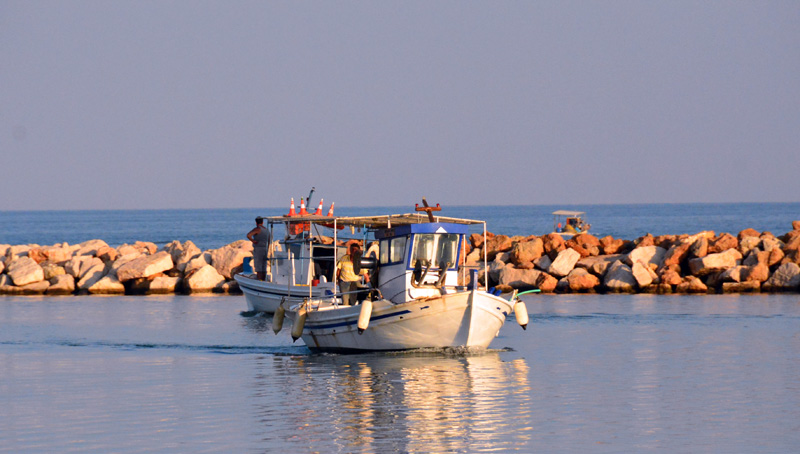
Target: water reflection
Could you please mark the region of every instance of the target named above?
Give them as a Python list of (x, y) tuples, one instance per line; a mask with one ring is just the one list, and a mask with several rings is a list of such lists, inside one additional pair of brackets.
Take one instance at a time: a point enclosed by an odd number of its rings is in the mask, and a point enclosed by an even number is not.
[[(496, 350), (477, 354), (446, 356), (440, 353), (375, 354), (363, 355), (319, 355), (292, 357), (260, 357), (254, 390), (256, 412), (262, 440), (289, 444), (311, 451), (383, 452), (388, 450), (406, 452), (480, 451), (513, 449), (526, 443), (532, 428), (525, 425), (530, 419), (528, 366), (523, 358), (504, 362)], [(271, 400), (280, 394), (282, 408)]]

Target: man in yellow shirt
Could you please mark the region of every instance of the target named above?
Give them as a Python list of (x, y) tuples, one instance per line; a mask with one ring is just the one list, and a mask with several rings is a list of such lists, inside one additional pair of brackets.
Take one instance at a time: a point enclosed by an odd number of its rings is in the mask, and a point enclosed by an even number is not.
[(337, 278), (340, 282), (340, 290), (343, 294), (342, 298), (344, 305), (351, 305), (357, 302), (357, 294), (355, 293), (358, 289), (358, 284), (361, 280), (360, 275), (365, 277), (365, 282), (369, 282), (369, 275), (366, 269), (360, 269), (360, 273), (355, 273), (353, 259), (360, 260), (361, 256), (361, 249), (359, 243), (351, 243), (349, 247), (349, 254), (345, 255), (338, 261), (337, 268)]

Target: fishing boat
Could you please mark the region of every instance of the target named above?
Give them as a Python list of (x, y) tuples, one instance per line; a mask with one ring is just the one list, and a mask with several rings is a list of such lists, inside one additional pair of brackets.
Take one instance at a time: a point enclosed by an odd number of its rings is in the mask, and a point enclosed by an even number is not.
[[(324, 291), (315, 293), (313, 281), (302, 298), (296, 293), (278, 303), (273, 320), (273, 328), (277, 334), (282, 328), (284, 316), (292, 320), (292, 337), (296, 340), (301, 338), (312, 351), (337, 352), (405, 350), (409, 349), (458, 347), (485, 349), (497, 335), (509, 315), (514, 312), (523, 329), (529, 322), (525, 305), (516, 296), (506, 299), (480, 285), (477, 278), (477, 269), (469, 269), (463, 265), (463, 252), (471, 226), (481, 226), (485, 238), (487, 225), (482, 221), (436, 216), (431, 212), (440, 210), (440, 206), (429, 207), (423, 198), (424, 205), (412, 213), (374, 216), (314, 218), (308, 217), (291, 219), (310, 225), (319, 224), (331, 227), (333, 234), (333, 254), (315, 256), (312, 252), (306, 255), (314, 261), (333, 259), (333, 268), (318, 275), (331, 284), (334, 270), (344, 251), (340, 244), (340, 228), (352, 234), (359, 231), (363, 244), (372, 243), (363, 257), (351, 257), (355, 267), (365, 269), (370, 276), (369, 283), (356, 289), (356, 305), (343, 305), (345, 294), (337, 287), (324, 286)], [(280, 222), (282, 218), (272, 218), (269, 222)], [(307, 266), (309, 276), (314, 267)]]
[(563, 210), (557, 210), (552, 213), (553, 217), (553, 232), (565, 237), (571, 237), (577, 234), (588, 232), (591, 227), (591, 225), (585, 222), (586, 212)]

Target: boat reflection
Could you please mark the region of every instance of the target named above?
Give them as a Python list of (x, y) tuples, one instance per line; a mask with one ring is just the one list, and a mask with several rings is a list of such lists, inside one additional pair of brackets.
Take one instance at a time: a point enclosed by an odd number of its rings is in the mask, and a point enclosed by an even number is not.
[[(440, 351), (386, 354), (350, 355), (320, 355), (289, 357), (275, 357), (273, 362), (266, 361), (256, 382), (257, 395), (264, 396), (264, 387), (280, 386), (283, 403), (261, 401), (256, 410), (264, 431), (262, 439), (294, 444), (311, 451), (383, 452), (388, 450), (406, 452), (424, 452), (507, 450), (524, 445), (531, 436), (528, 367), (524, 359), (503, 362), (498, 351), (448, 355)], [(332, 435), (336, 446), (329, 445)], [(321, 446), (322, 440), (327, 440), (328, 446)], [(282, 416), (276, 415), (278, 405)]]

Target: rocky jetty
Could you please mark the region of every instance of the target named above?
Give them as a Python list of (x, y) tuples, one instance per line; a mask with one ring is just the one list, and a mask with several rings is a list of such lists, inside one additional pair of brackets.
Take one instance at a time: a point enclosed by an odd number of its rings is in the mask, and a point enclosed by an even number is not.
[[(465, 246), (464, 265), (479, 269), (479, 281), (502, 291), (539, 289), (543, 292), (570, 293), (700, 293), (800, 292), (800, 221), (794, 221), (790, 232), (778, 236), (748, 228), (736, 234), (707, 231), (692, 234), (652, 236), (648, 234), (631, 241), (607, 236), (600, 239), (585, 233), (566, 239), (555, 233), (539, 236), (510, 236), (489, 234), (485, 243), (482, 235), (473, 234)], [(203, 251), (190, 241), (169, 243), (160, 248), (153, 243), (140, 241), (112, 248), (102, 240), (91, 240), (80, 244), (30, 245), (0, 245), (0, 294), (25, 295), (219, 293), (241, 293), (233, 276), (242, 269), (245, 258), (252, 256), (252, 243), (241, 240), (216, 249)], [(484, 248), (488, 259), (487, 268), (483, 269)]]
[(62, 243), (49, 246), (31, 245), (0, 245), (0, 294), (23, 295), (122, 294), (205, 293), (209, 292), (240, 293), (238, 285), (231, 277), (242, 270), (244, 258), (252, 256), (253, 244), (245, 240), (238, 241), (217, 249), (202, 251), (190, 241), (183, 242), (174, 241), (159, 248), (154, 243), (141, 241), (112, 248), (102, 240), (91, 240), (77, 245)]
[[(800, 292), (800, 221), (793, 221), (791, 231), (780, 236), (751, 229), (743, 230), (736, 235), (706, 231), (693, 234), (652, 236), (648, 234), (631, 241), (607, 236), (599, 239), (589, 234), (582, 234), (566, 239), (555, 233), (539, 236), (509, 236), (489, 234), (485, 244), (481, 235), (472, 235), (466, 253), (466, 265), (481, 269), (479, 281), (502, 291), (539, 289), (543, 292), (571, 293), (716, 293), (781, 292)], [(485, 247), (489, 263), (484, 273), (482, 260)]]

